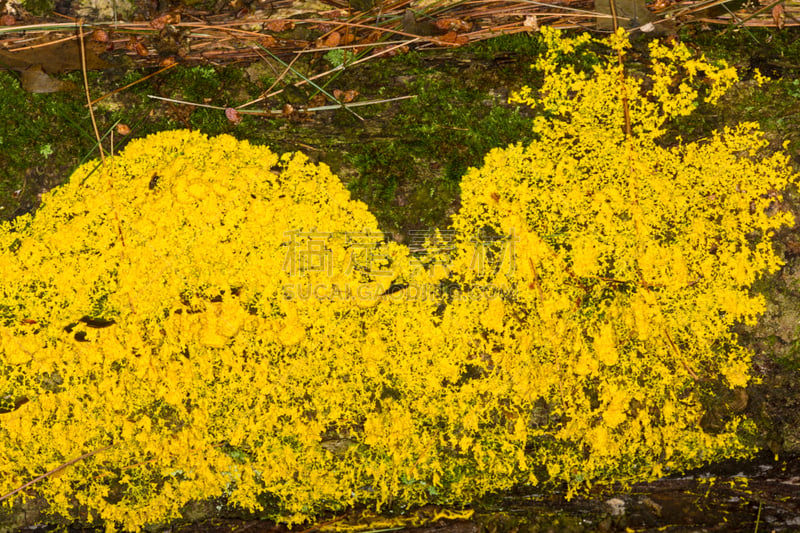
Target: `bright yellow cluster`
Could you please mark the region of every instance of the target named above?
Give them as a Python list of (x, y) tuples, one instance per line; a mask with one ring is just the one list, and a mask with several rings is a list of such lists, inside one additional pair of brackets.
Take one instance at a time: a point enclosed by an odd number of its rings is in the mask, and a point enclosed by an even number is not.
[[(769, 240), (775, 227), (792, 223), (792, 215), (780, 210), (781, 191), (796, 180), (785, 154), (766, 154), (766, 142), (754, 124), (743, 124), (698, 142), (665, 147), (656, 143), (669, 119), (689, 113), (700, 97), (714, 102), (735, 79), (735, 71), (693, 58), (683, 46), (650, 45), (653, 62), (648, 85), (624, 76), (616, 54), (624, 54), (626, 40), (610, 39), (612, 52), (589, 73), (577, 71), (569, 62), (589, 41), (583, 36), (571, 39), (545, 28), (544, 38), (553, 44), (535, 66), (547, 74), (539, 94), (526, 87), (511, 100), (534, 106), (540, 141), (491, 151), (482, 168), (469, 171), (462, 181), (462, 208), (453, 222), (463, 248), (453, 267), (464, 283), (513, 285), (515, 298), (506, 302), (501, 326), (484, 333), (495, 371), (504, 374), (514, 388), (514, 410), (525, 413), (546, 407), (548, 422), (528, 429), (528, 461), (547, 465), (548, 477), (571, 483), (614, 476), (619, 480), (653, 476), (682, 465), (740, 452), (735, 430), (742, 420), (732, 420), (728, 431), (710, 436), (699, 428), (703, 384), (719, 381), (732, 388), (748, 384), (750, 354), (739, 347), (730, 326), (738, 322), (752, 323), (764, 309), (763, 297), (749, 290), (756, 277), (781, 266)], [(477, 274), (470, 268), (471, 243), (485, 235), (511, 235), (515, 250), (515, 268)]]
[(689, 57), (684, 49), (653, 44), (652, 90), (626, 77), (616, 61), (627, 45), (622, 35), (608, 41), (614, 52), (587, 75), (568, 64), (591, 40), (543, 32), (551, 50), (536, 64), (547, 76), (539, 95), (527, 88), (516, 97), (543, 112), (534, 122), (540, 141), (490, 152), (483, 168), (470, 170), (462, 184), (463, 207), (455, 220), (455, 253), (432, 243), (422, 256), (383, 238), (366, 206), (354, 200), (326, 167), (223, 136), (211, 139), (186, 131), (166, 132), (134, 142), (103, 166), (94, 161), (78, 169), (68, 184), (47, 195), (39, 212), (0, 226), (0, 494), (86, 453), (98, 451), (33, 486), (62, 515), (86, 508), (91, 519), (130, 529), (176, 517), (189, 500), (215, 497), (292, 522), (356, 504), (460, 503), (520, 483), (566, 483), (571, 491), (602, 481), (628, 482), (747, 451), (736, 435), (747, 424), (735, 418), (721, 434), (700, 430), (702, 384), (721, 380), (731, 388), (747, 384), (749, 358), (728, 328), (736, 321), (754, 321), (764, 301), (747, 290), (757, 276), (780, 266), (769, 244), (770, 231), (791, 219), (774, 208), (791, 176), (785, 155), (763, 155), (764, 142), (754, 125), (744, 125), (699, 143), (664, 148), (655, 143), (668, 119), (688, 112), (699, 96), (692, 81), (699, 72), (711, 82), (706, 98), (713, 99), (736, 78), (732, 71)]

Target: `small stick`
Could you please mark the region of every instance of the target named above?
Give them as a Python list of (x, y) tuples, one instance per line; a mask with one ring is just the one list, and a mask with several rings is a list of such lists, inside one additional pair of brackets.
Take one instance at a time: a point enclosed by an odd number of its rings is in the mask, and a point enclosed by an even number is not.
[[(381, 55), (388, 53), (401, 47), (419, 40), (419, 38), (401, 43), (401, 44), (388, 48), (366, 57), (348, 64), (348, 68), (368, 60), (373, 59)], [(248, 106), (284, 92), (283, 89), (271, 93), (267, 94), (257, 99), (242, 105), (241, 107)], [(342, 66), (338, 66), (325, 72), (309, 77), (308, 80), (315, 80), (342, 69)], [(306, 80), (302, 80), (294, 84), (295, 88), (305, 84)]]
[[(300, 58), (300, 54), (295, 54), (294, 58), (287, 64), (286, 64), (284, 69), (272, 84), (265, 92), (269, 92), (271, 90), (283, 80), (288, 72), (291, 70), (293, 64)], [(258, 50), (254, 48), (254, 49), (266, 64), (268, 61), (261, 54)], [(243, 104), (246, 106), (251, 104), (247, 104)]]
[(700, 381), (699, 377), (686, 363), (683, 359), (680, 351), (674, 343), (671, 337), (665, 328), (664, 334), (667, 339), (670, 346), (678, 357), (678, 360), (690, 376), (696, 381)]
[(125, 90), (137, 84), (145, 81), (161, 73), (178, 65), (178, 63), (176, 62), (165, 67), (138, 80), (128, 84), (120, 88), (114, 90), (88, 103), (86, 107), (90, 107), (106, 98)]
[(59, 466), (39, 476), (19, 487), (7, 493), (0, 497), (0, 503), (37, 482), (71, 465), (95, 455), (112, 447), (115, 444), (111, 444), (102, 448), (86, 453)]
[(43, 43), (25, 46), (22, 47), (5, 50), (10, 53), (14, 53), (27, 50), (33, 50), (39, 48), (50, 46), (61, 43), (65, 42), (70, 41), (76, 38), (73, 34), (70, 36)]
[(323, 88), (315, 83), (296, 69), (291, 68), (291, 65), (284, 62), (278, 57), (263, 46), (257, 45), (260, 48), (275, 60), (284, 65), (296, 75), (300, 77), (330, 99), (335, 102), (341, 107), (350, 113), (359, 120), (363, 122), (364, 118), (359, 115), (354, 111), (341, 102), (334, 96)]
[[(386, 99), (345, 103), (319, 106), (310, 108), (302, 108), (298, 111), (307, 112), (324, 111), (328, 110), (339, 109), (343, 107), (357, 107), (387, 103), (407, 99), (414, 98), (418, 95), (408, 95)], [(227, 109), (226, 107), (217, 106), (186, 101), (151, 95), (147, 95), (150, 99), (160, 100), (183, 105), (187, 105), (223, 111)], [(236, 108), (242, 114), (262, 115), (271, 114), (282, 114), (283, 110), (271, 110), (267, 112), (256, 110), (248, 110)]]
[(92, 123), (95, 135), (98, 143), (98, 147), (102, 163), (105, 164), (105, 155), (103, 150), (102, 143), (93, 110), (89, 88), (86, 64), (86, 59), (84, 38), (83, 29), (83, 20), (81, 19), (78, 23), (80, 49), (81, 55), (81, 61), (84, 84), (85, 91)]

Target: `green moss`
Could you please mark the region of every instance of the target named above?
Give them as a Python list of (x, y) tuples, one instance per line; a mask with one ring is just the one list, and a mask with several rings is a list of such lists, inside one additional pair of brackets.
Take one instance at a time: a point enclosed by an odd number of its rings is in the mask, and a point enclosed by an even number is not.
[[(506, 105), (506, 88), (514, 90), (526, 84), (537, 88), (542, 79), (529, 65), (544, 49), (539, 35), (518, 34), (501, 36), (451, 51), (417, 51), (348, 68), (327, 83), (327, 89), (358, 89), (360, 99), (378, 99), (417, 94), (417, 99), (400, 104), (370, 106), (357, 109), (366, 120), (363, 124), (344, 111), (322, 112), (309, 119), (246, 115), (240, 124), (229, 123), (222, 112), (149, 99), (148, 94), (219, 106), (238, 105), (256, 98), (273, 83), (270, 75), (253, 76), (236, 66), (218, 69), (208, 65), (176, 68), (103, 101), (97, 108), (99, 128), (104, 131), (117, 121), (136, 127), (134, 136), (167, 129), (190, 127), (211, 134), (227, 133), (284, 151), (302, 149), (315, 159), (328, 161), (343, 175), (354, 195), (368, 202), (384, 229), (400, 235), (418, 227), (444, 226), (459, 197), (455, 183), (468, 167), (479, 165), (487, 150), (531, 135), (525, 121), (530, 112)], [(7, 154), (0, 185), (1, 217), (14, 212), (19, 204), (7, 194), (20, 188), (25, 173), (39, 167), (55, 181), (62, 180), (94, 144), (92, 131), (79, 94), (36, 97), (23, 93), (12, 74), (3, 74), (4, 101), (0, 106), (12, 119), (0, 127)], [(676, 122), (672, 137), (702, 137), (721, 125), (759, 118), (765, 130), (778, 132), (777, 138), (793, 138), (800, 125), (791, 107), (797, 87), (790, 78), (794, 71), (786, 69), (786, 79), (770, 83), (765, 90), (748, 89), (746, 84), (732, 92), (721, 109), (704, 108)], [(691, 36), (714, 58), (735, 56), (746, 69), (755, 40), (747, 32), (729, 33), (707, 32)], [(149, 74), (127, 68), (92, 74), (90, 84), (96, 97)], [(798, 51), (797, 32), (777, 32), (770, 43), (778, 57), (789, 58)], [(304, 88), (289, 91), (263, 105), (279, 109), (285, 101), (301, 108), (317, 90)], [(293, 65), (307, 73), (327, 63), (322, 56)], [(596, 57), (591, 46), (577, 60), (580, 68), (591, 68)], [(53, 146), (53, 155), (43, 161), (38, 151), (39, 144)], [(55, 134), (66, 130), (78, 133), (80, 141), (75, 143)], [(756, 39), (765, 44), (770, 33), (755, 31)], [(80, 84), (79, 72), (67, 77)], [(23, 202), (33, 206), (35, 195)], [(55, 125), (46, 128), (32, 123)]]
[(539, 36), (534, 34), (517, 33), (509, 35), (501, 35), (495, 38), (482, 41), (475, 44), (474, 49), (475, 56), (480, 59), (487, 60), (495, 60), (499, 56), (504, 56), (507, 54), (516, 54), (534, 57), (542, 53), (545, 49), (543, 42)]
[[(57, 176), (69, 171), (77, 165), (83, 155), (88, 153), (94, 144), (88, 115), (80, 100), (70, 93), (30, 94), (22, 90), (17, 75), (9, 72), (0, 72), (0, 92), (4, 96), (0, 109), (4, 117), (0, 124), (0, 219), (5, 219), (35, 204), (39, 193), (56, 185), (58, 181)], [(66, 80), (74, 80), (76, 76), (64, 76)]]
[(368, 203), (385, 230), (406, 235), (412, 230), (446, 226), (458, 200), (457, 184), (467, 168), (479, 165), (485, 153), (492, 148), (531, 138), (530, 120), (516, 108), (505, 104), (505, 91), (485, 90), (497, 83), (489, 72), (476, 72), (468, 76), (465, 83), (456, 83), (458, 63), (437, 69), (432, 75), (413, 74), (407, 85), (408, 94), (417, 94), (416, 99), (407, 101), (387, 127), (393, 137), (390, 147), (384, 142), (374, 142), (352, 148), (351, 161), (360, 171), (360, 177), (350, 182), (349, 187), (358, 198)]
[[(274, 81), (262, 75), (249, 79), (244, 69), (235, 66), (219, 69), (206, 65), (176, 68), (104, 100), (95, 108), (98, 125), (103, 134), (118, 121), (134, 128), (134, 137), (166, 129), (190, 127), (210, 134), (227, 133), (284, 151), (314, 148), (309, 155), (331, 161), (343, 175), (353, 176), (350, 189), (372, 206), (386, 230), (401, 232), (413, 227), (442, 225), (457, 199), (456, 181), (466, 168), (480, 163), (482, 153), (526, 134), (528, 129), (515, 109), (504, 106), (505, 92), (494, 92), (493, 87), (515, 87), (534, 81), (525, 56), (535, 52), (539, 37), (509, 36), (452, 52), (452, 59), (441, 60), (439, 52), (413, 52), (347, 69), (334, 79), (326, 81), (328, 89), (358, 89), (361, 99), (378, 99), (417, 94), (418, 98), (403, 105), (377, 105), (357, 109), (367, 122), (363, 124), (344, 111), (318, 113), (311, 121), (248, 115), (237, 125), (227, 120), (221, 111), (152, 100), (149, 95), (221, 106), (234, 106), (258, 98)], [(0, 126), (4, 149), (2, 175), (0, 179), (0, 218), (7, 218), (22, 205), (34, 206), (38, 192), (66, 178), (69, 171), (93, 149), (94, 135), (80, 94), (27, 95), (12, 74), (3, 73), (0, 79), (4, 97), (0, 110), (12, 118)], [(96, 97), (133, 82), (150, 73), (125, 68), (90, 74), (91, 94)], [(288, 78), (280, 87), (287, 90), (266, 106), (279, 109), (285, 101), (301, 108), (317, 90), (311, 88), (287, 89)], [(52, 183), (46, 185), (38, 174), (32, 194), (17, 201), (8, 194), (19, 189), (26, 173), (39, 167)], [(392, 201), (397, 190), (405, 191), (411, 203), (404, 206)], [(38, 146), (50, 145), (54, 153), (43, 161)], [(313, 69), (309, 60), (293, 66), (307, 73)], [(80, 72), (63, 77), (82, 86)], [(62, 135), (65, 130), (77, 133), (69, 139)], [(373, 133), (365, 136), (362, 131), (366, 125)], [(116, 135), (116, 144), (127, 141)], [(465, 78), (463, 66), (470, 66)], [(505, 63), (508, 54), (515, 60)], [(334, 158), (323, 154), (342, 154)]]
[(680, 33), (681, 39), (689, 41), (712, 59), (723, 59), (740, 67), (748, 67), (751, 59), (780, 58), (786, 58), (788, 62), (792, 62), (800, 53), (800, 41), (798, 37), (800, 33), (797, 28), (789, 28), (779, 31), (769, 28), (720, 28), (720, 31), (702, 31), (696, 26), (684, 26)]
[(22, 0), (21, 4), (26, 10), (35, 15), (40, 16), (45, 16), (51, 14), (55, 7), (55, 3), (54, 0)]

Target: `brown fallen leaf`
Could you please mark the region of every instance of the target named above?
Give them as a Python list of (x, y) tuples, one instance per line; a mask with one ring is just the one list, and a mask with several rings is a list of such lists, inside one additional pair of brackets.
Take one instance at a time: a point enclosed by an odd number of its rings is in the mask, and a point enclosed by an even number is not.
[(97, 42), (106, 43), (109, 41), (109, 36), (107, 32), (101, 29), (95, 29), (91, 34), (91, 39)]
[(12, 26), (16, 24), (16, 20), (14, 16), (9, 14), (5, 14), (5, 15), (0, 16), (0, 25), (5, 26)]
[(274, 48), (278, 46), (278, 41), (271, 35), (265, 35), (258, 40), (261, 47), (268, 48)]
[(359, 42), (362, 44), (370, 44), (378, 42), (382, 36), (382, 32), (378, 31), (372, 31), (364, 38)]
[(278, 33), (290, 30), (294, 28), (295, 24), (293, 21), (289, 20), (282, 19), (280, 20), (270, 20), (265, 24), (265, 28), (269, 31)]
[(785, 23), (785, 12), (783, 4), (779, 3), (773, 7), (771, 12), (773, 21), (778, 29), (783, 30)]
[(334, 31), (328, 35), (328, 37), (323, 40), (323, 47), (328, 47), (333, 48), (339, 45), (342, 39), (342, 35), (338, 32)]
[(317, 28), (321, 34), (328, 34), (328, 33), (336, 30), (339, 26), (339, 25), (332, 23), (321, 23), (317, 25)]
[(406, 9), (402, 21), (403, 31), (410, 34), (420, 36), (431, 36), (443, 34), (444, 32), (433, 23), (428, 21), (418, 21), (414, 12), (410, 9)]
[(385, 46), (378, 48), (378, 53), (385, 52), (381, 55), (385, 55), (387, 57), (391, 57), (403, 54), (408, 53), (410, 49), (408, 45), (404, 45), (400, 46), (391, 46), (393, 47)]
[(469, 39), (465, 36), (457, 34), (455, 31), (451, 31), (438, 38), (439, 40), (446, 43), (450, 43), (458, 46), (465, 45), (469, 43)]
[(444, 18), (436, 21), (435, 24), (439, 29), (446, 31), (451, 31), (460, 32), (469, 31), (472, 27), (472, 23), (456, 18)]
[[(378, 31), (371, 31), (367, 36), (362, 39), (358, 41), (358, 44), (369, 45), (378, 42), (380, 39), (382, 34)], [(354, 54), (358, 55), (363, 52), (366, 48), (366, 46), (360, 46), (354, 49)]]
[[(309, 100), (308, 107), (319, 107), (324, 106), (327, 102), (326, 96), (321, 93), (318, 93)], [(334, 95), (337, 93), (334, 91)]]
[(171, 25), (180, 23), (180, 13), (165, 13), (155, 18), (148, 24), (155, 29), (162, 30), (167, 24)]
[(656, 0), (650, 4), (650, 8), (655, 12), (659, 12), (660, 11), (668, 8), (672, 6), (674, 0)]
[(126, 45), (126, 49), (133, 51), (141, 57), (146, 57), (149, 55), (149, 51), (141, 41), (140, 39), (134, 36), (131, 36), (129, 41)]
[(53, 78), (43, 70), (41, 65), (34, 65), (21, 72), (21, 83), (24, 90), (31, 93), (50, 93), (75, 90), (78, 87), (72, 83), (63, 81)]
[[(64, 41), (53, 44), (29, 46), (16, 50), (0, 50), (0, 68), (18, 71), (22, 71), (34, 65), (40, 65), (45, 72), (51, 74), (75, 70), (81, 70), (82, 66), (80, 46), (77, 39), (68, 41)], [(87, 39), (85, 48), (86, 66), (87, 70), (95, 70), (108, 68), (110, 64), (99, 57), (98, 53), (106, 48), (105, 44)]]
[(228, 120), (234, 124), (238, 124), (242, 121), (242, 117), (238, 110), (231, 107), (225, 108), (225, 115)]
[(349, 103), (353, 101), (359, 94), (357, 90), (348, 90), (344, 91), (337, 89), (333, 91), (334, 97), (339, 101), (343, 103)]

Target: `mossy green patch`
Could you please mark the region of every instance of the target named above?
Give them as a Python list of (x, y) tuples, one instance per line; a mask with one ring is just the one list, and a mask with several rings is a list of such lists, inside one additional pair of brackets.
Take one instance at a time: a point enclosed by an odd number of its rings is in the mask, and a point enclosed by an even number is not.
[[(0, 123), (0, 219), (6, 219), (35, 205), (39, 193), (58, 184), (64, 173), (68, 172), (80, 162), (82, 156), (89, 153), (95, 143), (91, 130), (88, 113), (81, 100), (71, 93), (29, 94), (22, 90), (17, 74), (0, 71), (0, 92), (3, 96), (3, 102), (0, 108), (4, 118)], [(70, 81), (77, 81), (75, 74), (62, 77)]]
[[(279, 151), (304, 150), (313, 158), (330, 162), (348, 180), (351, 191), (371, 204), (385, 230), (399, 233), (422, 226), (442, 226), (457, 202), (457, 179), (468, 167), (478, 165), (485, 151), (523, 137), (530, 131), (516, 109), (505, 104), (506, 93), (494, 87), (518, 88), (521, 84), (534, 82), (527, 58), (540, 47), (538, 36), (508, 36), (451, 52), (419, 51), (349, 67), (320, 83), (327, 91), (356, 89), (362, 101), (414, 95), (418, 98), (403, 103), (359, 107), (356, 112), (367, 120), (362, 123), (343, 110), (304, 115), (244, 115), (240, 124), (230, 122), (221, 111), (152, 99), (148, 95), (216, 106), (237, 106), (260, 97), (271, 86), (282, 67), (261, 62), (261, 70), (237, 67), (180, 66), (100, 101), (94, 111), (102, 135), (118, 122), (132, 127), (134, 137), (166, 129), (191, 128), (210, 134), (229, 134), (273, 147)], [(96, 143), (82, 93), (30, 95), (23, 92), (14, 74), (4, 73), (0, 79), (4, 96), (0, 109), (8, 119), (0, 127), (4, 161), (0, 186), (0, 219), (36, 206), (38, 193), (65, 179), (71, 169), (92, 152)], [(137, 71), (123, 60), (118, 67), (102, 72), (89, 72), (90, 91), (95, 98), (138, 80), (153, 71)], [(286, 84), (300, 79), (292, 74), (274, 89), (285, 89), (283, 94), (248, 109), (263, 110), (281, 109), (286, 102), (301, 110), (318, 90), (309, 86), (296, 89)], [(306, 75), (328, 63), (321, 55), (292, 65)], [(73, 73), (63, 77), (81, 86), (81, 73)], [(115, 134), (115, 148), (121, 147), (128, 139)], [(44, 159), (39, 150), (49, 145), (53, 153)], [(22, 186), (28, 173), (31, 186)], [(21, 198), (13, 197), (22, 188)]]
[(40, 16), (48, 15), (54, 10), (55, 4), (54, 0), (22, 0), (21, 4), (26, 10), (35, 15)]
[[(357, 197), (369, 203), (384, 230), (400, 235), (422, 227), (444, 226), (458, 203), (457, 181), (467, 168), (478, 165), (488, 149), (531, 137), (525, 119), (531, 113), (506, 104), (507, 90), (539, 86), (543, 78), (529, 66), (544, 48), (538, 35), (518, 34), (502, 36), (448, 52), (418, 50), (394, 57), (366, 62), (319, 81), (328, 90), (358, 90), (358, 101), (417, 95), (404, 103), (361, 107), (356, 112), (367, 120), (362, 123), (343, 110), (287, 117), (245, 115), (240, 124), (231, 123), (221, 111), (150, 99), (150, 95), (224, 107), (237, 106), (260, 97), (272, 84), (282, 66), (263, 62), (260, 69), (203, 65), (175, 68), (103, 101), (96, 107), (99, 128), (103, 133), (118, 121), (134, 127), (133, 137), (172, 128), (192, 128), (211, 134), (227, 134), (271, 146), (278, 151), (304, 150), (312, 159), (329, 162)], [(0, 190), (0, 218), (8, 218), (22, 205), (11, 194), (20, 189), (27, 172), (36, 180), (58, 182), (94, 147), (94, 137), (81, 94), (26, 95), (12, 74), (5, 73), (1, 82), (5, 99), (0, 108), (9, 119), (0, 128), (6, 153)], [(671, 138), (700, 138), (726, 123), (758, 119), (767, 132), (775, 131), (775, 140), (793, 139), (800, 126), (792, 109), (793, 95), (800, 91), (792, 77), (795, 71), (786, 66), (783, 80), (770, 82), (763, 88), (735, 87), (719, 109), (704, 108), (676, 122)], [(737, 65), (747, 70), (754, 42), (767, 43), (770, 32), (750, 30), (720, 35), (718, 31), (690, 35), (713, 59), (735, 56)], [(90, 73), (90, 87), (94, 98), (138, 79), (151, 72), (132, 70), (130, 65), (100, 73)], [(311, 87), (289, 88), (283, 82), (274, 89), (286, 89), (283, 94), (248, 109), (281, 109), (285, 102), (300, 110), (318, 90)], [(794, 31), (776, 32), (769, 44), (777, 44), (770, 60), (790, 65), (799, 45)], [(595, 45), (589, 43), (582, 53), (571, 56), (576, 68), (591, 69), (596, 61)], [(330, 64), (322, 55), (293, 64), (306, 75)], [(37, 192), (21, 199), (26, 206), (34, 206)], [(44, 159), (39, 149), (49, 145), (54, 153)], [(62, 131), (73, 131), (78, 141), (65, 138)], [(81, 85), (79, 72), (66, 77)], [(40, 184), (24, 191), (52, 187)], [(126, 142), (117, 135), (115, 143)]]
[[(467, 168), (479, 165), (484, 154), (492, 148), (531, 138), (529, 118), (515, 107), (506, 103), (507, 91), (494, 89), (501, 78), (487, 59), (464, 59), (431, 68), (426, 66), (421, 54), (412, 54), (411, 67), (402, 77), (406, 92), (416, 95), (415, 99), (406, 101), (383, 129), (392, 138), (391, 143), (376, 141), (353, 147), (349, 160), (362, 172), (348, 184), (356, 196), (369, 204), (384, 229), (407, 237), (410, 231), (445, 226), (458, 201), (458, 182)], [(532, 74), (527, 68), (514, 74), (515, 82), (532, 81)], [(392, 60), (396, 65), (408, 58)]]

